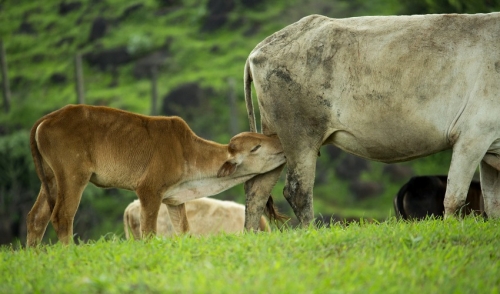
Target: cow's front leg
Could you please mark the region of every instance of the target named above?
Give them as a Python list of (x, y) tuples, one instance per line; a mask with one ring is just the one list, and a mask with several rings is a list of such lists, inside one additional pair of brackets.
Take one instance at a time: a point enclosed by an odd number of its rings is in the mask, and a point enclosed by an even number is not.
[(290, 156), (287, 155), (287, 169), (288, 167), (285, 186), (283, 192), (285, 197), (291, 206), (298, 220), (303, 227), (307, 227), (314, 220), (313, 197), (313, 190), (315, 175), (316, 163), (318, 151), (310, 149)]
[(454, 216), (464, 206), (469, 188), (471, 182), (475, 171), (487, 150), (491, 141), (478, 135), (478, 136), (461, 137), (455, 144), (453, 148), (452, 158), (448, 175), (448, 181), (444, 200), (445, 214), (445, 219)]
[(283, 165), (267, 173), (258, 175), (247, 181), (244, 186), (246, 195), (245, 218), (245, 230), (259, 230), (259, 225), (263, 212), (272, 190), (278, 180), (284, 165)]
[(481, 162), (480, 167), (480, 179), (482, 191), (482, 196), (484, 201), (482, 209), (485, 214), (490, 218), (500, 218), (500, 157), (496, 154), (487, 154)]

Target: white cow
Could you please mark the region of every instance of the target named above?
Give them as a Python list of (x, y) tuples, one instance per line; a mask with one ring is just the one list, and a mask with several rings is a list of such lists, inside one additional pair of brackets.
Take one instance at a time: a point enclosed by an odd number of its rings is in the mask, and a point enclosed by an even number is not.
[[(226, 201), (209, 198), (201, 198), (186, 202), (185, 206), (189, 227), (188, 233), (198, 236), (214, 234), (223, 232), (228, 233), (239, 233), (244, 231), (245, 206), (232, 201)], [(127, 206), (124, 212), (124, 226), (126, 239), (130, 238), (129, 229), (135, 239), (140, 239), (141, 235), (140, 224), (140, 200), (135, 200)], [(182, 229), (177, 226), (170, 221), (169, 213), (166, 205), (162, 204), (158, 213), (157, 226), (157, 235), (162, 236), (171, 236), (175, 234), (182, 233)], [(259, 230), (264, 231), (271, 231), (267, 221), (262, 215), (259, 224)]]
[[(287, 173), (284, 194), (299, 219), (305, 226), (313, 220), (313, 190), (317, 153), (323, 144), (333, 144), (346, 151), (361, 157), (388, 163), (411, 160), (448, 149), (453, 149), (445, 201), (445, 213), (448, 217), (464, 204), (473, 173), (479, 164), (486, 212), (489, 217), (500, 217), (500, 13), (471, 15), (429, 15), (360, 17), (341, 19), (333, 19), (318, 15), (311, 15), (273, 34), (258, 44), (248, 57), (245, 68), (245, 95), (252, 132), (256, 129), (250, 90), (253, 81), (262, 118), (262, 131), (266, 134), (277, 134), (283, 146), (287, 161)], [(247, 192), (246, 228), (255, 228), (273, 184), (281, 172), (279, 168), (251, 180), (245, 185)]]

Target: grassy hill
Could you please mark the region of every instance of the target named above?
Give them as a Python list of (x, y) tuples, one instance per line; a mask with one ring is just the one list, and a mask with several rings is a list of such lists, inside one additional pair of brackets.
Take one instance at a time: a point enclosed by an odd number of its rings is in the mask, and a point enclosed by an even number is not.
[(179, 237), (168, 239), (156, 238), (147, 242), (141, 241), (124, 241), (112, 236), (78, 246), (64, 246), (60, 244), (20, 250), (15, 250), (6, 246), (0, 247), (0, 292), (5, 293), (192, 293), (498, 293), (500, 284), (499, 225), (498, 219), (486, 221), (474, 218), (463, 220), (428, 220), (416, 223), (390, 221), (378, 224), (363, 223), (347, 226), (336, 225), (329, 228), (288, 230), (270, 233), (200, 237)]

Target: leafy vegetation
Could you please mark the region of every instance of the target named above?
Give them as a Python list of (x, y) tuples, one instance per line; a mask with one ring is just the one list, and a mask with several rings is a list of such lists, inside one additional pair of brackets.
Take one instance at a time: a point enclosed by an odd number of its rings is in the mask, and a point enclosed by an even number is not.
[[(157, 89), (160, 96), (157, 107), (163, 115), (182, 115), (197, 134), (219, 142), (227, 142), (234, 133), (249, 129), (243, 99), (242, 71), (247, 55), (265, 37), (308, 14), (317, 13), (332, 17), (447, 12), (486, 12), (500, 9), (499, 1), (465, 0), (393, 0), (375, 1), (277, 0), (270, 3), (260, 0), (148, 0), (138, 1), (116, 0), (75, 0), (69, 1), (50, 0), (46, 1), (0, 1), (0, 35), (6, 50), (12, 96), (11, 111), (0, 114), (0, 202), (0, 236), (25, 236), (25, 217), (38, 193), (39, 183), (34, 172), (28, 141), (28, 131), (35, 121), (44, 114), (76, 101), (74, 77), (74, 60), (77, 53), (82, 53), (86, 103), (110, 106), (145, 114), (151, 113), (151, 68), (158, 68)], [(323, 147), (318, 163), (315, 192), (315, 210), (318, 215), (334, 215), (340, 218), (372, 218), (382, 220), (392, 215), (392, 198), (402, 183), (412, 174), (444, 174), (448, 169), (450, 153), (446, 152), (411, 162), (397, 165), (399, 173), (390, 172), (389, 165), (355, 160), (351, 156), (330, 147)], [(77, 236), (83, 240), (96, 239), (109, 232), (120, 234), (122, 230), (121, 215), (125, 207), (135, 196), (129, 191), (102, 190), (89, 185), (85, 192), (75, 223)], [(188, 96), (170, 96), (181, 87), (190, 83), (196, 85), (195, 90), (203, 93), (201, 100), (190, 106)], [(290, 208), (281, 195), (284, 182), (282, 178), (272, 193), (276, 202), (283, 211), (292, 216)], [(238, 186), (216, 197), (244, 202), (243, 188)], [(235, 94), (237, 103), (234, 114), (229, 111), (229, 97)], [(235, 126), (231, 122), (231, 114), (236, 120)], [(10, 243), (13, 239), (5, 239), (1, 243)], [(54, 236), (49, 227), (48, 237)]]
[(391, 220), (377, 224), (362, 222), (345, 226), (337, 224), (330, 227), (288, 230), (269, 233), (199, 237), (177, 237), (170, 239), (157, 238), (149, 241), (125, 241), (112, 235), (78, 246), (63, 246), (59, 244), (21, 250), (4, 247), (0, 249), (0, 293), (133, 293), (137, 292), (154, 293), (403, 293), (498, 293), (500, 282), (500, 256), (498, 250), (500, 239), (499, 221), (468, 217), (463, 220), (428, 220), (414, 223)]

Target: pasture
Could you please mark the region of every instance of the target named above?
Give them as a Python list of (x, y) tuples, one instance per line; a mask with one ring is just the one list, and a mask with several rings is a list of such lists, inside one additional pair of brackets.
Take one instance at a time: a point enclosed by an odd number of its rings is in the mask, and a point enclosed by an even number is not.
[(287, 229), (270, 233), (246, 233), (242, 235), (221, 235), (206, 237), (181, 236), (170, 239), (157, 238), (147, 241), (124, 241), (121, 236), (110, 235), (88, 243), (66, 246), (58, 244), (27, 249), (17, 249), (13, 246), (0, 248), (0, 293), (367, 293), (500, 293), (500, 220), (486, 220), (476, 217), (467, 217), (463, 220), (451, 219), (445, 221), (430, 219), (420, 222), (390, 221), (379, 223), (364, 222), (347, 225), (335, 224), (328, 228)]

